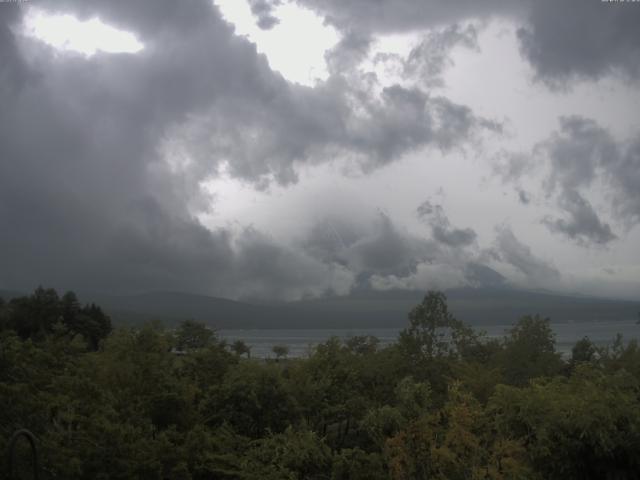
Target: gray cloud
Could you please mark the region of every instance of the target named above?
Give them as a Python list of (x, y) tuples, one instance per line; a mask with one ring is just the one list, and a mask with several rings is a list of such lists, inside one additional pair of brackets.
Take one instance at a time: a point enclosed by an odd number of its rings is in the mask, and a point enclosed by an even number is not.
[(335, 75), (340, 75), (346, 72), (351, 72), (368, 54), (372, 43), (372, 39), (370, 35), (364, 32), (352, 29), (343, 32), (342, 37), (334, 47), (325, 53), (325, 59), (327, 63), (328, 70)]
[[(535, 169), (544, 169), (541, 188), (555, 203), (556, 208), (565, 214), (565, 219), (547, 214), (542, 221), (552, 232), (561, 234), (583, 246), (604, 245), (618, 238), (607, 221), (600, 218), (607, 214), (622, 224), (628, 229), (640, 223), (640, 192), (637, 187), (640, 183), (640, 135), (624, 141), (617, 141), (608, 130), (601, 126), (594, 120), (574, 115), (559, 118), (559, 128), (547, 138), (536, 145), (530, 155), (502, 153), (501, 161), (494, 165), (494, 172), (506, 182), (515, 184), (522, 203), (528, 203), (530, 197), (518, 186), (519, 180)], [(603, 208), (598, 212), (588, 199), (590, 190), (596, 186), (604, 188)]]
[(0, 60), (0, 94), (7, 95), (13, 94), (28, 78), (26, 67), (18, 52), (14, 36), (11, 29), (18, 22), (21, 17), (21, 11), (19, 5), (14, 3), (8, 3), (3, 5), (0, 11)]
[(637, 80), (640, 73), (640, 32), (638, 28), (640, 21), (640, 10), (633, 2), (609, 2), (597, 0), (570, 0), (559, 2), (551, 0), (532, 1), (527, 24), (518, 31), (522, 52), (536, 70), (538, 76), (552, 86), (563, 86), (568, 81), (575, 78), (585, 78), (596, 79), (611, 73), (618, 73), (628, 78)]
[[(454, 65), (452, 58), (452, 53), (455, 47), (462, 47), (479, 51), (477, 39), (478, 33), (478, 26), (471, 24), (464, 26), (456, 23), (442, 27), (433, 27), (423, 34), (419, 43), (412, 48), (408, 55), (386, 52), (378, 52), (372, 58), (373, 63), (381, 67), (389, 74), (411, 81), (428, 89), (444, 87), (443, 75), (448, 68)], [(354, 55), (353, 49), (349, 49), (351, 41), (344, 46), (341, 41), (336, 47), (336, 53), (341, 53), (340, 58), (345, 57), (350, 53), (351, 64), (343, 63), (343, 67), (354, 67), (363, 57), (364, 50), (358, 51), (359, 56)], [(364, 35), (360, 33), (359, 38), (371, 38), (371, 34)], [(349, 38), (352, 33), (348, 31), (345, 38)]]
[(537, 165), (531, 155), (521, 152), (515, 152), (501, 151), (495, 156), (492, 167), (494, 174), (500, 178), (505, 183), (509, 183), (516, 182), (527, 174), (532, 172)]
[(325, 16), (328, 21), (344, 31), (355, 27), (362, 31), (385, 33), (422, 29), (449, 23), (455, 23), (461, 20), (472, 18), (485, 18), (495, 14), (511, 14), (527, 11), (524, 7), (527, 2), (507, 2), (503, 0), (485, 0), (481, 2), (472, 0), (462, 0), (454, 2), (448, 2), (440, 0), (400, 0), (394, 1), (384, 0), (373, 2), (366, 0), (297, 0), (298, 3), (310, 8)]
[[(529, 287), (552, 288), (560, 284), (561, 274), (554, 265), (536, 256), (528, 246), (518, 239), (508, 225), (502, 225), (496, 229), (496, 237), (492, 248), (482, 250), (477, 253), (461, 247), (453, 247), (445, 249), (433, 248), (431, 257), (416, 265), (413, 271), (403, 273), (376, 273), (369, 280), (374, 289), (424, 289), (433, 288), (442, 289), (460, 287), (498, 287), (513, 284)], [(427, 210), (433, 210), (427, 206)]]
[[(195, 2), (183, 5), (171, 24), (168, 19), (176, 4), (172, 2), (142, 3), (99, 4), (101, 17), (149, 34), (146, 50), (139, 55), (97, 55), (88, 60), (78, 55), (53, 55), (51, 50), (38, 42), (15, 38), (2, 69), (26, 78), (11, 90), (1, 89), (0, 136), (0, 221), (0, 249), (3, 253), (0, 283), (30, 289), (35, 282), (76, 288), (97, 289), (181, 288), (207, 292), (216, 286), (218, 271), (231, 268), (226, 259), (230, 247), (225, 232), (209, 232), (189, 215), (187, 207), (193, 185), (184, 178), (170, 178), (155, 153), (156, 143), (168, 126), (207, 99), (246, 83), (245, 74), (266, 69), (251, 46), (234, 39), (230, 28), (219, 19), (214, 9)], [(159, 30), (181, 32), (188, 30), (190, 39), (178, 36), (159, 49)], [(88, 16), (95, 12), (87, 1), (77, 8)], [(21, 59), (23, 49), (38, 61), (29, 65)], [(204, 57), (213, 59), (217, 66), (207, 67)]]
[(597, 180), (604, 182), (611, 208), (620, 220), (630, 226), (640, 222), (640, 191), (637, 187), (640, 183), (640, 136), (618, 143), (608, 130), (600, 126), (593, 120), (577, 116), (560, 118), (560, 130), (538, 146), (548, 156), (550, 163), (550, 172), (546, 180), (546, 187), (550, 192), (560, 190), (561, 207), (575, 205), (579, 202), (565, 200), (572, 197), (572, 191), (589, 187)]
[(465, 267), (465, 276), (470, 285), (478, 287), (497, 287), (505, 285), (507, 279), (501, 274), (495, 270), (483, 264), (474, 262), (469, 262)]
[(353, 281), (351, 270), (362, 273), (411, 270), (423, 256), (422, 247), (398, 234), (388, 219), (381, 221), (376, 230), (347, 246), (340, 262), (290, 249), (251, 229), (236, 234), (223, 228), (212, 231), (202, 226), (192, 213), (210, 200), (199, 184), (225, 166), (230, 174), (262, 186), (274, 181), (284, 184), (296, 181), (298, 164), (324, 162), (334, 154), (351, 157), (366, 170), (388, 163), (412, 150), (429, 144), (446, 151), (462, 143), (476, 130), (492, 126), (465, 107), (415, 89), (392, 86), (378, 99), (362, 84), (352, 86), (338, 75), (315, 89), (290, 84), (270, 70), (266, 61), (247, 40), (237, 37), (210, 2), (137, 1), (112, 3), (64, 0), (37, 4), (54, 13), (72, 13), (82, 18), (100, 17), (103, 21), (134, 32), (146, 47), (136, 55), (97, 54), (89, 59), (77, 54), (55, 55), (52, 49), (34, 40), (16, 36), (8, 27), (19, 22), (26, 9), (13, 4), (1, 7), (0, 122), (0, 251), (16, 253), (0, 258), (0, 285), (29, 289), (36, 282), (68, 288), (120, 291), (171, 289), (234, 296), (269, 296), (284, 298), (347, 291)]
[(273, 8), (283, 3), (279, 0), (249, 0), (251, 11), (257, 20), (257, 24), (261, 29), (268, 30), (272, 28), (279, 23), (278, 18), (273, 15)]
[(416, 265), (428, 257), (432, 248), (429, 243), (411, 237), (407, 234), (402, 234), (386, 215), (381, 214), (372, 232), (358, 240), (348, 247), (345, 253), (350, 265), (358, 271), (366, 273), (393, 274), (409, 272), (415, 270)]
[[(101, 19), (138, 33), (146, 49), (136, 56), (99, 54), (88, 59), (76, 54), (57, 55), (39, 42), (15, 37), (7, 26), (21, 20), (21, 10), (13, 5), (0, 7), (2, 35), (0, 73), (3, 81), (0, 90), (0, 224), (0, 285), (27, 290), (39, 283), (65, 288), (122, 292), (162, 289), (184, 290), (230, 296), (272, 296), (285, 299), (332, 290), (343, 293), (349, 285), (349, 272), (293, 252), (250, 230), (235, 234), (224, 229), (209, 231), (192, 216), (190, 209), (201, 197), (199, 182), (213, 173), (217, 160), (193, 163), (185, 169), (168, 164), (159, 148), (175, 126), (223, 98), (239, 97), (260, 103), (277, 88), (286, 89), (286, 82), (270, 71), (264, 58), (257, 55), (254, 46), (236, 37), (209, 2), (151, 2), (107, 4), (100, 2), (41, 4), (44, 8), (90, 17), (98, 13)], [(259, 252), (268, 252), (271, 261), (258, 262)], [(30, 64), (23, 60), (23, 50), (38, 61)]]
[[(506, 279), (502, 274), (485, 264), (486, 259), (467, 248), (476, 243), (476, 232), (470, 228), (460, 229), (452, 227), (442, 206), (426, 201), (417, 207), (417, 215), (432, 229), (432, 238), (420, 241), (414, 240), (414, 245), (423, 246), (420, 248), (409, 249), (413, 263), (410, 269), (404, 271), (397, 269), (375, 270), (368, 280), (373, 288), (382, 290), (393, 289), (414, 289), (418, 290), (433, 288), (442, 289), (468, 286), (475, 287), (500, 286), (506, 284)], [(427, 254), (417, 254), (416, 250)]]
[(553, 232), (560, 233), (581, 244), (594, 244), (605, 245), (618, 237), (613, 233), (609, 224), (602, 222), (594, 210), (591, 204), (578, 193), (574, 190), (565, 190), (560, 198), (559, 205), (562, 210), (568, 213), (569, 219), (546, 217), (542, 222)]
[(236, 242), (237, 250), (233, 275), (226, 291), (222, 291), (229, 296), (239, 296), (246, 298), (296, 300), (302, 298), (322, 296), (326, 294), (343, 295), (349, 292), (355, 282), (355, 275), (351, 270), (338, 263), (322, 261), (295, 249), (284, 247), (276, 241), (253, 229), (247, 229)]
[(519, 202), (524, 205), (528, 205), (530, 203), (531, 199), (529, 194), (525, 191), (521, 189), (517, 189), (518, 198)]
[(334, 262), (346, 266), (360, 278), (365, 281), (373, 275), (406, 275), (414, 272), (418, 264), (441, 255), (437, 244), (430, 240), (417, 237), (397, 227), (387, 215), (379, 213), (374, 221), (356, 223), (338, 218), (327, 218), (315, 225), (311, 230), (303, 243), (304, 252), (326, 262)]
[(497, 235), (495, 244), (495, 248), (491, 254), (495, 259), (510, 265), (522, 274), (529, 285), (550, 287), (548, 286), (560, 279), (560, 272), (551, 264), (535, 256), (532, 252), (530, 248), (519, 240), (508, 226), (503, 226), (497, 229)]
[(457, 23), (441, 29), (435, 29), (426, 34), (422, 41), (410, 52), (403, 64), (404, 75), (417, 77), (428, 87), (444, 86), (442, 75), (446, 68), (453, 64), (450, 55), (453, 48), (458, 46), (478, 50), (477, 35), (477, 29), (473, 24), (463, 27)]
[(436, 0), (423, 1), (417, 0), (378, 1), (373, 3), (366, 0), (298, 0), (298, 2), (316, 10), (340, 29), (347, 30), (354, 28), (371, 33), (385, 33), (425, 29), (452, 24), (471, 19), (483, 19), (497, 16), (512, 18), (521, 25), (517, 32), (522, 54), (534, 67), (537, 77), (555, 88), (568, 88), (572, 79), (597, 79), (609, 74), (620, 74), (629, 80), (637, 80), (640, 72), (640, 37), (637, 26), (640, 20), (640, 11), (633, 2), (611, 2), (596, 0), (567, 0), (560, 3), (553, 0), (525, 0), (508, 2), (499, 0), (444, 2)]
[(445, 152), (467, 145), (484, 131), (500, 132), (499, 124), (475, 115), (468, 107), (454, 103), (442, 96), (432, 96), (417, 88), (407, 88), (397, 85), (384, 88), (379, 99), (363, 85), (354, 84), (341, 77), (332, 77), (327, 82), (312, 89), (297, 85), (275, 83), (269, 97), (256, 99), (236, 97), (218, 100), (205, 115), (195, 116), (187, 124), (179, 126), (173, 133), (184, 155), (197, 159), (214, 169), (227, 159), (230, 174), (243, 179), (265, 185), (272, 181), (285, 184), (297, 181), (296, 166), (303, 163), (320, 163), (335, 157), (347, 158), (367, 172), (393, 162), (403, 155), (424, 147), (433, 147)]
[[(326, 238), (311, 238), (303, 245), (286, 246), (253, 229), (204, 228), (195, 213), (211, 201), (200, 185), (223, 169), (232, 176), (266, 189), (270, 183), (293, 184), (301, 166), (345, 158), (366, 172), (389, 164), (426, 146), (446, 152), (465, 147), (486, 131), (500, 131), (500, 125), (475, 114), (471, 109), (422, 88), (442, 73), (453, 45), (474, 46), (475, 31), (440, 25), (521, 9), (499, 1), (425, 2), (302, 1), (327, 13), (329, 20), (349, 33), (327, 57), (332, 76), (314, 88), (291, 84), (274, 71), (248, 40), (236, 36), (211, 2), (166, 0), (119, 2), (61, 0), (38, 2), (38, 8), (90, 18), (96, 15), (106, 22), (135, 33), (146, 46), (140, 54), (97, 54), (89, 59), (77, 54), (58, 54), (39, 42), (14, 34), (9, 27), (19, 23), (27, 5), (0, 4), (0, 253), (0, 287), (28, 289), (37, 284), (109, 291), (182, 290), (236, 297), (289, 299), (345, 292), (362, 280), (405, 279), (414, 286), (441, 275), (447, 285), (500, 282), (501, 275), (464, 250), (477, 240), (474, 230), (452, 227), (443, 211), (428, 215), (433, 238), (422, 238), (406, 232), (385, 215), (366, 227), (331, 221), (333, 233)], [(617, 214), (631, 222), (640, 222), (639, 172), (640, 140), (619, 146), (602, 127), (573, 116), (563, 121), (559, 133), (542, 145), (554, 168), (546, 187), (561, 199), (564, 191), (586, 189), (601, 171), (612, 190), (612, 205)], [(407, 72), (426, 79), (421, 88), (395, 84), (382, 90), (374, 77), (357, 73), (353, 67), (368, 53), (373, 33), (426, 27), (435, 28), (409, 59)], [(500, 234), (495, 255), (534, 281), (553, 277), (554, 268), (533, 256), (512, 234)], [(558, 231), (573, 229), (576, 239), (600, 228), (600, 239), (606, 238), (607, 223), (588, 216), (579, 201), (564, 205), (567, 219), (551, 219)], [(273, 27), (272, 2), (256, 0), (251, 5), (263, 28)]]
[(468, 246), (472, 244), (476, 241), (477, 235), (473, 229), (469, 228), (461, 229), (452, 227), (441, 205), (434, 205), (428, 200), (419, 205), (417, 209), (418, 216), (430, 226), (434, 240), (440, 243), (454, 248), (458, 248)]
[(617, 163), (619, 154), (617, 146), (609, 133), (592, 120), (578, 116), (560, 117), (560, 129), (547, 140), (538, 145), (538, 150), (545, 150), (551, 162), (551, 171), (547, 181), (548, 190), (552, 190), (558, 187), (572, 189), (577, 188), (591, 184), (595, 177), (599, 166)]

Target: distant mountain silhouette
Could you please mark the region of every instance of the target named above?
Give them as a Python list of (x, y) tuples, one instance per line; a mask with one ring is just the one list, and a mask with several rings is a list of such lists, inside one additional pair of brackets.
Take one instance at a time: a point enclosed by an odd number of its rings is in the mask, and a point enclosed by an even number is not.
[[(401, 327), (407, 324), (407, 313), (424, 297), (424, 292), (403, 290), (378, 291), (362, 290), (343, 297), (331, 297), (287, 303), (270, 303), (244, 302), (180, 292), (153, 292), (135, 295), (105, 295), (78, 292), (78, 296), (83, 303), (96, 302), (109, 313), (116, 324), (130, 324), (155, 319), (171, 325), (183, 319), (196, 319), (219, 329), (278, 328), (368, 328)], [(449, 307), (456, 317), (473, 325), (511, 324), (524, 315), (535, 314), (550, 318), (554, 322), (564, 322), (637, 320), (640, 309), (640, 302), (606, 299), (593, 297), (560, 295), (553, 293), (512, 289), (503, 287), (450, 289), (446, 291)], [(17, 292), (0, 292), (0, 297), (7, 298), (17, 296)]]
[[(171, 322), (189, 318), (200, 320), (219, 328), (362, 328), (403, 327), (407, 322), (408, 313), (423, 297), (425, 292), (404, 290), (376, 291), (369, 290), (356, 292), (344, 297), (331, 297), (287, 303), (250, 303), (192, 294), (172, 292), (155, 292), (142, 295), (98, 298), (92, 299), (112, 312), (115, 321), (138, 319), (145, 316)], [(567, 296), (550, 293), (500, 288), (461, 288), (446, 291), (450, 310), (459, 318), (473, 325), (511, 324), (524, 315), (539, 314), (556, 322), (636, 320), (640, 307), (640, 302), (623, 301), (579, 296)]]

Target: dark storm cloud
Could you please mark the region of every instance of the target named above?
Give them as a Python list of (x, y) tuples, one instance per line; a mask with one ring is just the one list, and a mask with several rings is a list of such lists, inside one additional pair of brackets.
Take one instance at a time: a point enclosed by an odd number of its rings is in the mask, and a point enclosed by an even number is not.
[(472, 228), (459, 229), (452, 226), (441, 205), (434, 205), (429, 201), (424, 201), (417, 209), (418, 216), (430, 226), (434, 240), (440, 243), (454, 248), (458, 248), (468, 246), (476, 242), (477, 234)]
[[(640, 134), (627, 141), (616, 141), (609, 131), (599, 125), (593, 120), (577, 116), (561, 117), (559, 130), (539, 145), (538, 149), (545, 152), (550, 162), (550, 172), (546, 181), (547, 190), (560, 192), (560, 208), (577, 210), (576, 206), (581, 203), (567, 199), (576, 198), (572, 192), (590, 187), (597, 181), (602, 182), (606, 189), (611, 209), (620, 221), (630, 226), (640, 222), (640, 152)], [(592, 239), (597, 243), (601, 243), (601, 239), (610, 238), (605, 229)], [(606, 223), (597, 220), (604, 227)]]
[(578, 193), (574, 190), (566, 190), (561, 196), (559, 202), (559, 207), (567, 213), (568, 218), (560, 218), (546, 217), (542, 222), (553, 232), (562, 234), (581, 244), (594, 244), (605, 245), (618, 237), (613, 233), (609, 224), (602, 222), (594, 210), (591, 204)]
[(315, 10), (342, 31), (353, 29), (371, 34), (399, 32), (428, 29), (472, 19), (482, 19), (494, 17), (507, 17), (515, 21), (518, 26), (517, 34), (522, 54), (532, 65), (538, 77), (552, 87), (569, 88), (571, 79), (597, 79), (609, 74), (620, 74), (628, 79), (636, 80), (640, 73), (640, 10), (635, 2), (613, 2), (597, 0), (518, 0), (514, 1), (496, 0), (467, 0), (452, 2), (436, 0), (381, 0), (373, 2), (366, 0), (298, 0), (299, 3)]
[(414, 270), (417, 264), (424, 260), (429, 253), (430, 245), (418, 239), (413, 238), (406, 234), (402, 234), (393, 224), (388, 216), (381, 214), (373, 232), (353, 243), (345, 252), (348, 262), (361, 272), (369, 273), (392, 274), (406, 273)]
[[(310, 231), (303, 244), (303, 250), (309, 255), (322, 261), (344, 266), (355, 275), (354, 285), (382, 290), (399, 288), (406, 289), (447, 288), (468, 286), (479, 287), (495, 287), (505, 285), (508, 281), (501, 273), (485, 264), (485, 262), (504, 263), (516, 262), (527, 271), (528, 276), (537, 280), (545, 266), (544, 262), (537, 260), (528, 250), (518, 257), (507, 247), (506, 259), (498, 258), (498, 252), (491, 259), (486, 253), (479, 255), (472, 249), (467, 248), (473, 241), (466, 237), (463, 242), (456, 238), (446, 244), (436, 238), (418, 236), (397, 227), (387, 215), (379, 214), (372, 222), (364, 221), (355, 222), (335, 217), (318, 222)], [(424, 215), (431, 216), (437, 209), (445, 219), (445, 214), (441, 207), (436, 208), (426, 202), (419, 207)], [(452, 229), (446, 233), (461, 232), (475, 239), (475, 233), (470, 229)], [(523, 249), (527, 248), (517, 242)]]
[(328, 70), (333, 74), (339, 75), (348, 72), (358, 65), (363, 60), (364, 60), (369, 52), (372, 42), (372, 38), (369, 34), (356, 30), (349, 30), (342, 33), (342, 37), (334, 47), (325, 53), (325, 58)]
[(607, 131), (598, 125), (595, 121), (578, 116), (560, 117), (560, 128), (547, 140), (539, 145), (538, 149), (545, 150), (551, 162), (551, 171), (547, 182), (548, 188), (553, 189), (558, 187), (571, 189), (591, 184), (595, 178), (599, 167), (611, 165), (618, 163), (619, 152), (615, 141)]
[(640, 10), (637, 4), (632, 2), (610, 2), (598, 0), (567, 0), (559, 2), (552, 0), (532, 1), (527, 24), (518, 31), (522, 52), (536, 70), (539, 77), (551, 84), (563, 84), (574, 77), (596, 79), (611, 73), (619, 73), (631, 79), (638, 79), (640, 72)]
[[(206, 292), (218, 281), (216, 272), (229, 270), (229, 242), (226, 234), (209, 232), (190, 217), (187, 208), (190, 186), (180, 187), (180, 179), (167, 178), (155, 152), (156, 142), (168, 125), (198, 106), (200, 102), (245, 82), (244, 74), (266, 68), (265, 62), (259, 62), (252, 47), (234, 39), (230, 28), (219, 19), (213, 9), (194, 2), (185, 5), (172, 24), (166, 20), (175, 2), (154, 3), (98, 4), (105, 10), (93, 10), (87, 1), (77, 8), (89, 16), (99, 12), (102, 18), (158, 37), (158, 31), (178, 33), (188, 28), (190, 41), (177, 35), (171, 44), (160, 48), (146, 37), (147, 48), (142, 55), (98, 55), (88, 60), (79, 55), (52, 55), (50, 49), (32, 41), (14, 42), (2, 69), (22, 72), (28, 78), (14, 90), (2, 90), (0, 118), (0, 221), (3, 225), (0, 240), (2, 254), (1, 283), (27, 289), (38, 283), (86, 289), (180, 288)], [(28, 65), (21, 61), (22, 48), (38, 61)], [(216, 67), (207, 68), (203, 56), (216, 60)]]
[(344, 31), (354, 27), (364, 31), (386, 33), (415, 30), (451, 23), (470, 18), (482, 18), (497, 14), (508, 14), (526, 11), (524, 6), (527, 2), (498, 0), (462, 0), (454, 2), (443, 0), (379, 0), (375, 1), (365, 0), (297, 0), (298, 3), (312, 9), (325, 16), (328, 21)]
[(557, 281), (560, 277), (559, 271), (552, 265), (534, 255), (530, 248), (519, 240), (508, 226), (503, 226), (497, 229), (497, 235), (494, 249), (491, 253), (495, 259), (504, 263), (512, 266), (524, 276), (529, 285), (542, 286), (549, 286), (551, 282)]
[[(53, 56), (51, 50), (36, 42), (22, 40), (22, 46), (6, 27), (8, 20), (19, 21), (19, 12), (9, 19), (4, 5), (0, 5), (2, 34), (12, 41), (2, 43), (2, 78), (0, 122), (0, 252), (0, 284), (28, 290), (39, 283), (65, 288), (123, 291), (173, 289), (241, 296), (246, 276), (272, 289), (262, 293), (286, 297), (318, 287), (300, 281), (299, 271), (312, 283), (339, 290), (349, 284), (348, 275), (286, 250), (248, 231), (235, 236), (223, 229), (211, 232), (193, 218), (188, 208), (199, 196), (198, 183), (204, 176), (208, 166), (199, 164), (182, 172), (167, 165), (157, 150), (161, 140), (174, 125), (223, 96), (259, 99), (272, 91), (272, 84), (286, 84), (271, 73), (263, 57), (256, 56), (255, 47), (236, 37), (208, 2), (181, 2), (177, 11), (178, 2), (74, 3), (47, 5), (65, 12), (69, 10), (88, 17), (98, 14), (105, 21), (136, 31), (147, 48), (138, 55), (97, 55), (89, 59), (74, 54)], [(260, 248), (268, 248), (272, 258), (287, 260), (260, 268), (251, 260)], [(26, 65), (18, 48), (27, 49), (38, 62)], [(263, 291), (248, 282), (253, 296)], [(281, 274), (286, 265), (289, 275)]]
[(228, 289), (222, 291), (227, 295), (236, 296), (253, 299), (275, 299), (294, 300), (305, 297), (317, 297), (328, 293), (343, 295), (349, 292), (354, 282), (354, 273), (338, 263), (320, 260), (296, 249), (285, 247), (273, 239), (254, 229), (249, 228), (244, 231), (237, 242), (237, 254), (234, 273)]
[(303, 248), (306, 253), (325, 262), (329, 261), (346, 266), (360, 278), (367, 278), (373, 275), (406, 275), (415, 271), (417, 265), (439, 255), (439, 248), (433, 241), (417, 237), (397, 227), (387, 215), (380, 213), (370, 222), (350, 222), (345, 219), (335, 218), (327, 218), (313, 226), (303, 244)]
[[(618, 238), (608, 221), (602, 218), (607, 215), (629, 229), (640, 222), (640, 134), (623, 141), (616, 140), (610, 132), (593, 120), (576, 115), (559, 118), (559, 128), (546, 139), (536, 145), (530, 155), (516, 154), (503, 156), (503, 161), (493, 169), (506, 182), (517, 184), (522, 177), (535, 169), (542, 170), (543, 181), (540, 187), (554, 203), (558, 211), (564, 213), (564, 218), (553, 215), (546, 215), (543, 222), (552, 232), (562, 234), (582, 246), (605, 245)], [(597, 210), (588, 199), (590, 190), (595, 187), (604, 188), (604, 204)]]
[[(37, 41), (17, 35), (8, 27), (17, 25), (30, 4), (0, 4), (0, 287), (28, 289), (39, 283), (65, 288), (127, 292), (158, 289), (184, 290), (230, 296), (294, 298), (348, 290), (358, 277), (443, 274), (455, 281), (492, 275), (465, 265), (476, 260), (463, 251), (475, 242), (474, 230), (453, 228), (444, 214), (431, 220), (433, 239), (423, 239), (403, 231), (384, 215), (369, 228), (337, 228), (333, 241), (310, 243), (304, 248), (288, 247), (255, 230), (206, 229), (194, 214), (211, 201), (200, 185), (220, 170), (259, 187), (296, 182), (299, 166), (342, 158), (367, 171), (385, 166), (412, 152), (429, 147), (445, 152), (464, 147), (487, 131), (500, 131), (501, 125), (476, 115), (470, 108), (423, 89), (448, 65), (450, 49), (458, 45), (474, 46), (475, 31), (456, 26), (441, 28), (443, 24), (520, 9), (507, 2), (363, 2), (305, 2), (330, 13), (327, 18), (348, 34), (327, 57), (331, 76), (314, 88), (288, 83), (246, 39), (237, 37), (209, 0), (178, 1), (168, 0), (117, 2), (63, 0), (37, 3), (37, 7), (56, 13), (70, 13), (85, 19), (97, 16), (106, 23), (133, 32), (146, 48), (136, 55), (100, 53), (90, 58), (74, 53), (59, 54)], [(617, 156), (589, 160), (587, 167), (575, 164), (572, 143), (588, 145), (580, 130), (603, 132), (592, 149), (609, 149), (609, 133), (580, 119), (569, 120), (544, 146), (555, 167), (547, 188), (559, 195), (569, 188), (586, 188), (599, 170), (606, 171), (616, 213), (632, 222), (640, 221), (640, 199), (637, 191), (640, 142), (612, 146)], [(358, 73), (354, 67), (369, 51), (373, 33), (425, 27), (437, 27), (409, 58), (406, 71), (424, 79), (420, 86), (392, 85), (381, 90), (374, 76)], [(507, 238), (496, 255), (536, 280), (544, 269), (524, 246)], [(271, 2), (255, 0), (251, 6), (265, 28), (273, 25)], [(568, 223), (574, 219), (566, 206)]]
[(475, 115), (468, 107), (454, 103), (442, 96), (432, 96), (417, 88), (408, 88), (398, 85), (383, 88), (380, 99), (366, 88), (349, 82), (343, 77), (331, 77), (328, 81), (312, 89), (297, 85), (276, 85), (269, 97), (256, 100), (252, 98), (220, 99), (205, 115), (193, 117), (190, 122), (173, 133), (187, 155), (214, 166), (228, 159), (229, 174), (265, 186), (271, 181), (285, 184), (297, 181), (296, 166), (303, 163), (322, 163), (333, 157), (346, 157), (367, 172), (393, 162), (403, 155), (424, 147), (433, 147), (445, 152), (457, 148), (462, 148), (484, 131), (500, 132), (500, 124)]
[(0, 10), (0, 94), (10, 94), (14, 91), (28, 79), (26, 68), (18, 53), (14, 37), (11, 28), (20, 18), (20, 9), (18, 4), (12, 3), (3, 4)]
[[(454, 23), (443, 28), (434, 28), (424, 34), (418, 44), (405, 56), (396, 53), (378, 52), (371, 58), (374, 64), (383, 66), (385, 71), (406, 79), (411, 79), (419, 85), (429, 88), (445, 86), (442, 76), (446, 69), (454, 64), (451, 58), (452, 50), (456, 47), (464, 47), (470, 49), (478, 49), (477, 40), (477, 28), (473, 25), (462, 26)], [(342, 31), (342, 37), (335, 47), (325, 55), (330, 73), (338, 75), (343, 75), (356, 72), (360, 62), (366, 58), (373, 43), (372, 34), (354, 29)]]
[[(133, 32), (146, 47), (139, 54), (98, 54), (90, 58), (77, 54), (59, 54), (37, 41), (15, 36), (7, 26), (18, 23), (27, 7), (0, 5), (1, 56), (0, 165), (0, 285), (25, 290), (39, 283), (60, 287), (117, 291), (176, 289), (234, 296), (277, 296), (284, 298), (347, 290), (354, 278), (344, 265), (292, 250), (250, 229), (236, 234), (224, 229), (209, 231), (193, 216), (193, 210), (209, 201), (199, 184), (224, 165), (230, 174), (266, 187), (268, 182), (295, 182), (298, 163), (321, 162), (335, 154), (351, 157), (367, 170), (393, 161), (406, 152), (428, 145), (445, 150), (459, 146), (478, 129), (494, 128), (490, 122), (476, 117), (470, 109), (419, 90), (396, 86), (386, 89), (379, 100), (363, 85), (352, 86), (338, 75), (316, 89), (290, 84), (270, 70), (266, 61), (247, 40), (236, 36), (209, 1), (62, 2), (38, 2), (38, 7), (57, 13), (72, 13), (86, 19), (97, 16), (105, 22)], [(383, 221), (377, 232), (347, 247), (345, 264), (356, 271), (387, 271), (414, 268), (416, 247), (408, 245)]]

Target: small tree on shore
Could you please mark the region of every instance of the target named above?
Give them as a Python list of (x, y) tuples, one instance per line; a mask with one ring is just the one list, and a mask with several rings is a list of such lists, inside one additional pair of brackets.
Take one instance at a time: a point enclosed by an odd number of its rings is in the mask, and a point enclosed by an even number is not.
[(250, 358), (250, 354), (251, 348), (242, 340), (238, 339), (231, 344), (231, 349), (236, 355), (241, 356), (245, 354), (247, 355), (247, 358)]
[(276, 359), (279, 360), (287, 357), (289, 353), (289, 347), (285, 345), (274, 345), (272, 348), (272, 352), (276, 355)]

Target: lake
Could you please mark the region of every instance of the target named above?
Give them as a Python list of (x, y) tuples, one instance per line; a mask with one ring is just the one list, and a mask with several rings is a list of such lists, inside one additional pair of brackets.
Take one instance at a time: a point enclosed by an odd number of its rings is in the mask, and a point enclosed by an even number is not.
[[(289, 349), (289, 357), (303, 357), (309, 354), (315, 345), (322, 343), (334, 335), (344, 340), (354, 336), (371, 335), (377, 337), (382, 345), (388, 345), (394, 342), (397, 338), (400, 328), (373, 328), (371, 329), (253, 329), (241, 330), (223, 329), (218, 331), (220, 337), (230, 342), (241, 339), (251, 347), (251, 353), (253, 357), (264, 358), (271, 358), (275, 357), (272, 351), (273, 345), (286, 345)], [(576, 342), (586, 336), (597, 345), (602, 346), (611, 344), (617, 333), (621, 333), (626, 341), (640, 337), (640, 326), (632, 321), (608, 322), (551, 323), (556, 338), (556, 349), (565, 355), (570, 354), (571, 349)], [(505, 332), (512, 325), (488, 325), (477, 329), (486, 332), (488, 336), (494, 338), (503, 336)]]

